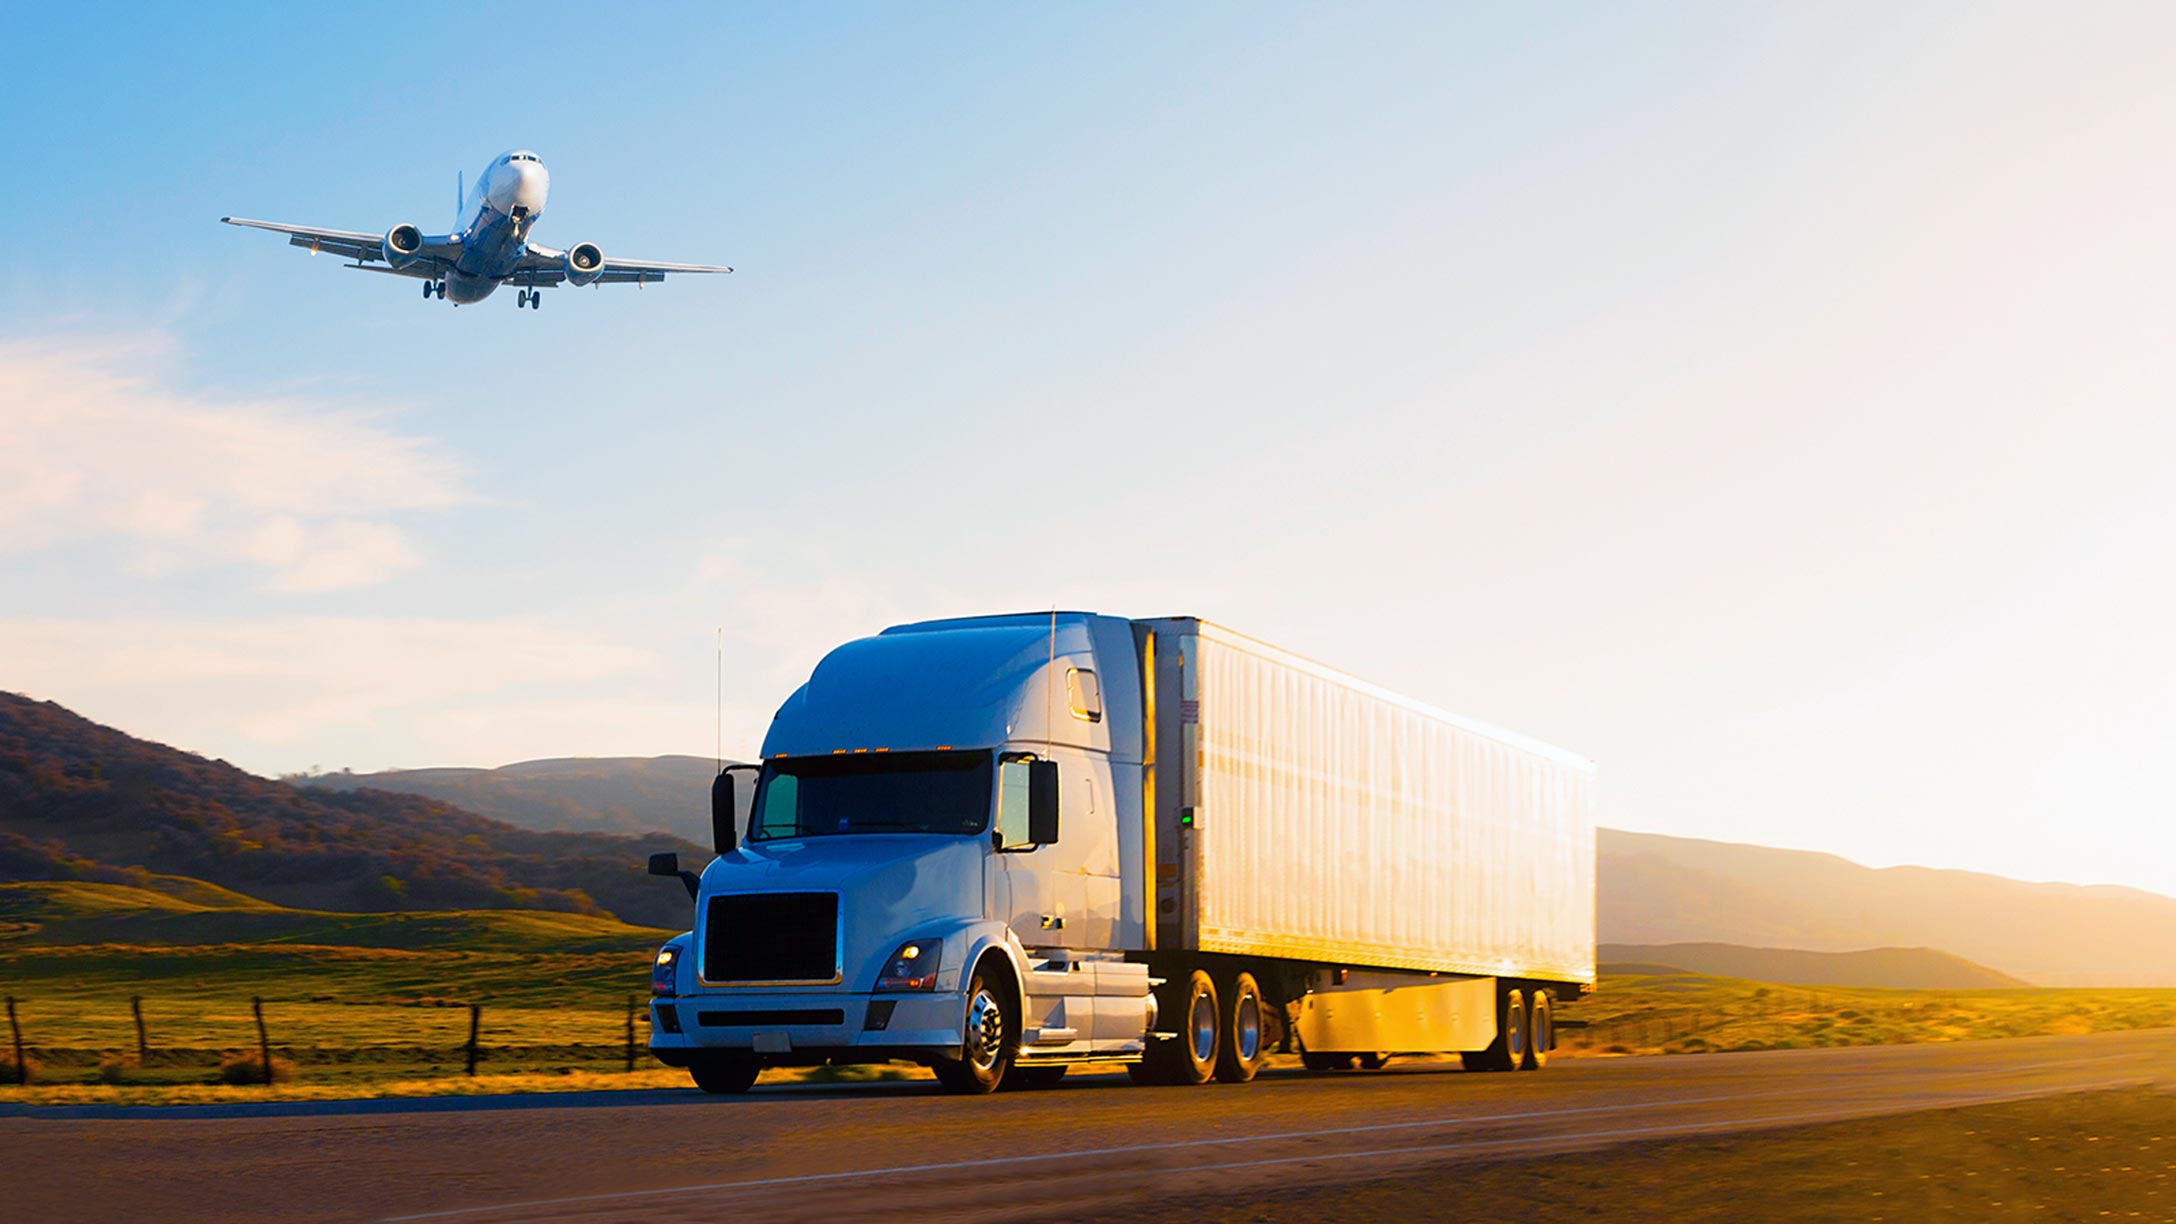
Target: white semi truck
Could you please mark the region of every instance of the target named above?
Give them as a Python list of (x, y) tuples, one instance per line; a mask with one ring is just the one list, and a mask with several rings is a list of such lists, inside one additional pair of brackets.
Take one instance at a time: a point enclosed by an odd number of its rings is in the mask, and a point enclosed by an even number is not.
[(1054, 612), (906, 624), (835, 648), (777, 711), (757, 764), (722, 771), (711, 794), (717, 857), (696, 877), (669, 855), (652, 856), (650, 871), (681, 878), (695, 901), (695, 929), (670, 941), (654, 959), (651, 1051), (709, 1092), (744, 1092), (765, 1066), (917, 1061), (958, 1093), (1054, 1083), (1072, 1066), (1123, 1064), (1138, 1082), (1249, 1081), (1275, 1049), (1297, 1050), (1311, 1069), (1372, 1068), (1397, 1052), (1458, 1052), (1473, 1070), (1537, 1069), (1554, 1046), (1554, 1009), (1592, 989), (1595, 976), (1595, 770), (1584, 758), (1450, 715), (1202, 620)]

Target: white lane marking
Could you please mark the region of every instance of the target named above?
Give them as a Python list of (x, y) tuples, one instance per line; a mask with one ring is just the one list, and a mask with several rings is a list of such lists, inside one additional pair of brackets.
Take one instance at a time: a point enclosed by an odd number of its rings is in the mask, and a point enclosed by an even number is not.
[[(1447, 1117), (1416, 1121), (1246, 1135), (962, 1161), (783, 1176), (665, 1188), (560, 1197), (383, 1217), (385, 1224), (593, 1202), (733, 1191), (817, 1182), (963, 1170), (1017, 1164), (1086, 1159), (1200, 1147), (1324, 1137), (1415, 1129), (1635, 1111), (1838, 1092), (1838, 1085), (1824, 1084), (1805, 1088), (1564, 1109)], [(1927, 1107), (1937, 1108), (2098, 1089), (2112, 1085), (2095, 1084), (2082, 1087), (2063, 1086), (2023, 1091), (1992, 1098), (1962, 1098)], [(1965, 1074), (1964, 1079), (1987, 1079), (2014, 1069)], [(1265, 1164), (1346, 1157), (1317, 1156), (1285, 1158)], [(1242, 1164), (1198, 1166), (1203, 1169), (1248, 1167)], [(1733, 1125), (1762, 1119), (1722, 1120)], [(2044, 1072), (2049, 1066), (2015, 1069)], [(2152, 1081), (2122, 1081), (2116, 1087)], [(1431, 1148), (1391, 1149), (1427, 1152)]]

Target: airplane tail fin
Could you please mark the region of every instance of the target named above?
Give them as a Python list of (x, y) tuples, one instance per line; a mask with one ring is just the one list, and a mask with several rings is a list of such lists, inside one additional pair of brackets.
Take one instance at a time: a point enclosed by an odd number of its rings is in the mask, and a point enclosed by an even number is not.
[(459, 224), (461, 211), (465, 203), (465, 171), (457, 171), (457, 190), (455, 224)]

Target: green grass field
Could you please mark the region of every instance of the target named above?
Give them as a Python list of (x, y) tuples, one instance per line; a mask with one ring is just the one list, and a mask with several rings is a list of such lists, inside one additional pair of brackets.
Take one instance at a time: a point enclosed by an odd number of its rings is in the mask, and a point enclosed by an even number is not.
[[(27, 1089), (0, 1085), (0, 1100), (213, 1099), (268, 1091), (210, 1087), (221, 1055), (256, 1048), (251, 998), (262, 998), (274, 1054), (295, 1064), (296, 1077), (271, 1092), (302, 1096), (582, 1087), (685, 1082), (638, 1051), (636, 1074), (623, 1072), (630, 997), (637, 1001), (636, 1043), (648, 1040), (642, 1011), (650, 954), (670, 933), (579, 915), (517, 911), (357, 914), (285, 910), (170, 876), (151, 889), (84, 883), (0, 885), (0, 992), (13, 997), (41, 1081)], [(1951, 992), (1785, 987), (1686, 973), (1608, 975), (1595, 995), (1559, 1011), (1560, 1019), (1587, 1023), (1561, 1032), (1559, 1055), (1577, 1057), (1938, 1041), (2176, 1026), (2176, 990), (2000, 990)], [(482, 1006), (480, 1077), (468, 1080), (463, 1053), (471, 1003)], [(141, 997), (150, 1054), (124, 1066), (138, 1051), (130, 998)], [(825, 1070), (825, 1077), (883, 1074)]]
[[(278, 1093), (316, 1095), (315, 1087), (348, 1092), (463, 1073), (471, 1003), (483, 1006), (480, 1069), (491, 1076), (548, 1074), (570, 1078), (624, 1064), (628, 1001), (646, 997), (649, 956), (671, 933), (589, 916), (533, 911), (356, 914), (285, 910), (175, 876), (150, 889), (76, 882), (0, 885), (0, 991), (12, 997), (42, 1086), (0, 1091), (40, 1098), (108, 1076), (128, 1083), (96, 1090), (172, 1097), (174, 1085), (208, 1085), (223, 1055), (257, 1046), (252, 999), (261, 997), (274, 1056), (295, 1064), (297, 1075)], [(149, 1053), (140, 1056), (131, 998), (140, 998)], [(638, 1010), (636, 1040), (647, 1041)]]
[(1587, 1022), (1560, 1034), (1560, 1053), (1575, 1055), (1687, 1053), (1967, 1040), (2176, 1026), (2176, 989), (2025, 989), (1926, 991), (1865, 988), (1778, 986), (1735, 979), (1676, 973), (1605, 976), (1598, 993), (1560, 1012), (1563, 1019)]

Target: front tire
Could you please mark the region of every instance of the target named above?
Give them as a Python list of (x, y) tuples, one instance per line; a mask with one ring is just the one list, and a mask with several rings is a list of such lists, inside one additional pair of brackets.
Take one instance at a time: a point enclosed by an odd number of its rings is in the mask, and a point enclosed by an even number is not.
[(1002, 1083), (1011, 1067), (1018, 1042), (1020, 1023), (1009, 993), (978, 970), (970, 981), (961, 1058), (938, 1060), (931, 1069), (942, 1086), (956, 1094), (976, 1095), (991, 1093)]
[(696, 1086), (709, 1095), (734, 1095), (746, 1093), (756, 1081), (761, 1069), (760, 1060), (753, 1054), (729, 1053), (700, 1055), (690, 1062), (688, 1069)]

